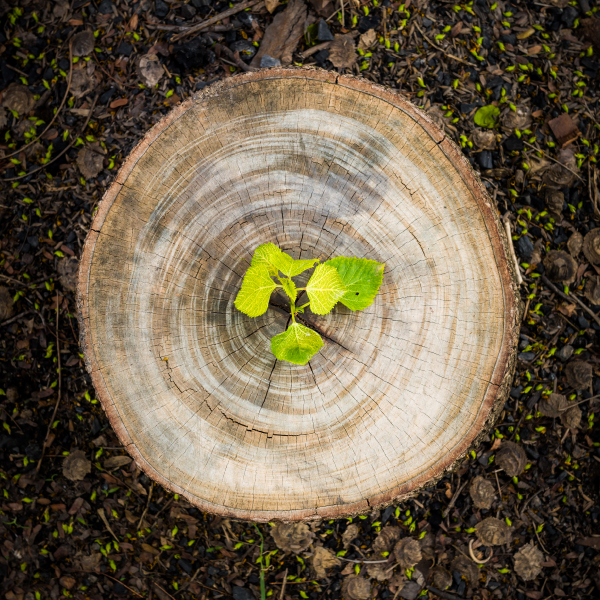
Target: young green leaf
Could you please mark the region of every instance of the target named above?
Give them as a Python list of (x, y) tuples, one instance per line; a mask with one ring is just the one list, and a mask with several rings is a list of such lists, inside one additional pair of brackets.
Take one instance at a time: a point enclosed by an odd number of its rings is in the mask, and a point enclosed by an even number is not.
[(328, 313), (342, 296), (348, 291), (344, 285), (336, 268), (330, 265), (322, 264), (317, 266), (306, 287), (306, 291), (309, 298), (311, 311), (315, 314), (323, 315)]
[(343, 283), (348, 291), (341, 297), (340, 302), (352, 310), (362, 310), (370, 305), (378, 291), (383, 279), (384, 264), (373, 260), (365, 259), (341, 257), (337, 257), (330, 260), (323, 264), (335, 267), (338, 272)]
[(281, 282), (283, 288), (285, 292), (288, 296), (292, 302), (295, 302), (297, 296), (297, 292), (295, 283), (290, 279), (282, 279)]
[(288, 277), (293, 277), (314, 266), (318, 261), (318, 259), (300, 260), (296, 260), (282, 251), (281, 254), (274, 257), (274, 264), (278, 270)]
[(300, 365), (305, 365), (319, 350), (323, 346), (323, 342), (320, 336), (315, 332), (301, 324), (293, 322), (286, 331), (271, 338), (271, 349), (276, 358)]
[(474, 121), (476, 125), (487, 128), (494, 128), (498, 121), (500, 113), (500, 109), (493, 105), (487, 105), (479, 108), (476, 112), (474, 116)]
[(244, 276), (242, 286), (235, 300), (235, 307), (245, 314), (251, 317), (256, 317), (267, 311), (271, 293), (277, 286), (273, 281), (269, 273), (269, 266), (262, 264), (258, 266), (251, 266)]
[(275, 245), (271, 243), (265, 243), (256, 248), (251, 261), (251, 266), (268, 266), (270, 275), (277, 276), (277, 268), (274, 263), (274, 258), (282, 254), (282, 251)]

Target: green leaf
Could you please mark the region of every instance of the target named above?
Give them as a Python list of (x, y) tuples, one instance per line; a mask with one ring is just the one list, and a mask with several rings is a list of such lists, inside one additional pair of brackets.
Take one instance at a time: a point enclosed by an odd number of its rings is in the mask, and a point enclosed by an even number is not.
[(256, 248), (251, 261), (251, 266), (261, 266), (259, 265), (267, 266), (271, 275), (277, 275), (277, 269), (274, 264), (273, 260), (275, 256), (282, 254), (282, 251), (275, 245), (271, 243), (265, 243)]
[(297, 292), (295, 283), (290, 279), (284, 279), (280, 281), (285, 292), (291, 300), (293, 302), (295, 302), (297, 296)]
[(288, 277), (293, 277), (298, 275), (304, 271), (313, 267), (318, 261), (318, 259), (300, 260), (296, 260), (284, 252), (280, 252), (282, 253), (274, 258), (274, 264), (278, 270)]
[(369, 306), (373, 301), (378, 291), (383, 279), (384, 264), (373, 260), (367, 259), (341, 257), (337, 257), (328, 261), (323, 264), (333, 266), (337, 270), (344, 285), (348, 290), (340, 300), (340, 302), (352, 310), (362, 310)]
[(475, 124), (481, 127), (490, 128), (494, 128), (497, 124), (499, 118), (500, 110), (499, 108), (493, 105), (487, 105), (479, 108), (476, 112), (474, 116)]
[(323, 345), (321, 337), (315, 332), (301, 324), (297, 323), (292, 323), (288, 329), (284, 332), (275, 336), (271, 340), (271, 349), (276, 358), (300, 365), (306, 365), (311, 357), (318, 352)]
[(245, 314), (251, 317), (256, 317), (267, 311), (271, 293), (277, 286), (270, 277), (269, 269), (266, 265), (250, 266), (243, 278), (242, 286), (235, 300), (235, 307)]
[(252, 266), (264, 265), (269, 266), (270, 274), (274, 276), (280, 271), (288, 277), (293, 277), (314, 266), (318, 259), (302, 260), (295, 260), (275, 245), (271, 243), (265, 243), (258, 247), (255, 251), (251, 262)]
[(323, 315), (328, 313), (342, 296), (348, 291), (344, 285), (336, 268), (330, 265), (322, 264), (317, 266), (306, 287), (306, 291), (309, 298), (311, 311), (315, 314)]

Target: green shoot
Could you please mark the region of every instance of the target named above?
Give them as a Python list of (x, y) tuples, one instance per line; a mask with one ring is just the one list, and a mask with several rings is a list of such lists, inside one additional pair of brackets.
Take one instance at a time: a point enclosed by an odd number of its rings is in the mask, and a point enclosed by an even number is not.
[[(326, 315), (339, 302), (354, 311), (365, 309), (372, 304), (383, 279), (384, 264), (368, 259), (337, 257), (317, 265), (305, 288), (298, 288), (292, 278), (314, 267), (319, 259), (296, 260), (271, 243), (265, 243), (255, 250), (250, 266), (244, 276), (241, 288), (235, 300), (235, 307), (249, 317), (258, 317), (268, 310), (271, 294), (280, 287), (290, 300), (291, 323), (286, 331), (273, 337), (271, 341), (271, 349), (276, 358), (304, 366), (320, 349), (324, 344), (319, 334), (310, 327), (295, 320), (308, 306), (315, 315)], [(296, 306), (299, 292), (307, 294), (309, 302)]]

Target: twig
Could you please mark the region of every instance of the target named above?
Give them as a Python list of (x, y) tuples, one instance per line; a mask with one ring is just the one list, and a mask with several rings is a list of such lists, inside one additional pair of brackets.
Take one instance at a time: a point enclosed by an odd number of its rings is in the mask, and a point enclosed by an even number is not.
[(0, 322), (0, 327), (2, 327), (11, 323), (15, 321), (23, 316), (36, 312), (35, 310), (29, 310), (18, 314), (8, 319), (1, 323)]
[(83, 573), (89, 573), (94, 575), (101, 574), (116, 582), (117, 582), (137, 596), (143, 598), (144, 596), (126, 585), (126, 584), (111, 576), (104, 572), (100, 571), (73, 570), (69, 570), (68, 573), (74, 573), (78, 572)]
[(286, 586), (287, 580), (288, 569), (286, 568), (283, 579), (282, 587), (280, 595), (280, 600), (284, 600), (284, 594)]
[[(563, 168), (570, 172), (577, 177), (580, 181), (584, 182), (583, 178), (574, 171), (559, 161), (548, 155), (544, 153), (544, 157), (555, 163), (559, 165)], [(524, 144), (537, 151), (541, 151), (540, 149), (527, 142), (523, 140)]]
[(147, 501), (146, 506), (139, 521), (136, 531), (139, 531), (144, 518), (147, 512), (152, 495), (154, 487), (154, 486), (153, 482), (150, 487), (150, 490)]
[[(218, 43), (214, 45), (214, 50), (219, 54), (221, 53), (228, 57), (233, 63), (233, 66), (236, 66), (243, 70), (243, 71), (250, 72), (258, 71), (259, 69), (252, 67), (248, 65), (235, 53), (225, 46)], [(224, 60), (222, 56), (220, 60)]]
[(600, 395), (596, 395), (589, 398), (583, 399), (577, 402), (573, 403), (572, 403), (564, 408), (560, 409), (559, 408), (559, 412), (563, 412), (568, 410), (572, 408), (573, 407), (585, 402), (594, 400), (600, 397)]
[[(190, 27), (186, 30), (179, 33), (172, 38), (170, 41), (175, 42), (207, 27), (225, 18), (236, 14), (248, 8), (258, 5), (264, 4), (264, 0), (247, 0), (246, 2), (242, 2), (232, 7), (201, 23)], [(261, 6), (256, 7), (261, 9)]]
[(507, 237), (510, 248), (511, 255), (513, 259), (517, 277), (518, 284), (521, 285), (525, 282), (524, 281), (521, 275), (520, 270), (513, 243), (510, 222), (507, 217), (504, 221)]
[(59, 326), (60, 305), (59, 304), (59, 295), (57, 290), (56, 295), (56, 347), (58, 367), (58, 384), (57, 399), (52, 416), (48, 424), (47, 432), (44, 441), (40, 458), (37, 463), (36, 468), (36, 473), (38, 473), (40, 469), (48, 443), (49, 438), (53, 422), (54, 422), (61, 399), (61, 386), (62, 382), (60, 349)]
[(446, 55), (447, 57), (467, 65), (472, 66), (468, 61), (452, 55), (448, 53), (442, 48), (435, 43), (430, 40), (421, 29), (416, 21), (414, 21), (414, 24), (425, 40), (437, 49)]
[(105, 514), (105, 512), (103, 508), (99, 508), (97, 511), (104, 523), (108, 530), (115, 539), (118, 544), (120, 542), (119, 541), (117, 537), (110, 526), (110, 525)]
[(301, 53), (304, 58), (306, 58), (312, 55), (321, 50), (329, 48), (332, 42), (331, 41), (327, 41), (320, 44), (318, 44), (309, 48), (305, 50)]
[(541, 279), (543, 283), (553, 291), (562, 297), (567, 300), (573, 300), (576, 302), (600, 325), (600, 318), (576, 297), (575, 295), (569, 296), (564, 293), (551, 283), (545, 275), (541, 275)]
[[(22, 178), (27, 177), (46, 168), (67, 152), (76, 142), (79, 136), (75, 136), (69, 144), (55, 157), (49, 162), (44, 164), (30, 172), (12, 178), (8, 178), (1, 180), (6, 182), (10, 181), (14, 181)], [(97, 93), (94, 99), (88, 115), (84, 124), (80, 131), (80, 134), (84, 132), (90, 119), (94, 109), (100, 93)]]
[(474, 554), (472, 545), (474, 541), (472, 538), (469, 542), (469, 553), (471, 558), (475, 563), (480, 564), (486, 564), (493, 556), (493, 548), (490, 548), (490, 554), (488, 558), (484, 560), (480, 560), (476, 558)]
[(2, 159), (5, 159), (20, 153), (22, 151), (40, 139), (49, 129), (58, 116), (66, 101), (70, 90), (71, 85), (73, 68), (72, 45), (72, 38), (69, 42), (69, 62), (70, 66), (66, 90), (61, 103), (56, 112), (44, 130), (36, 138), (17, 150), (10, 154), (3, 156)]
[[(449, 504), (446, 510), (448, 510), (453, 507), (453, 506), (458, 498), (458, 497), (464, 488), (468, 483), (468, 481), (466, 481), (462, 486), (458, 487)], [(459, 478), (459, 484), (457, 485), (460, 485), (460, 480)]]
[(157, 582), (153, 582), (153, 584), (173, 600), (175, 600), (175, 598), (160, 586)]
[(357, 560), (347, 559), (343, 557), (336, 557), (341, 560), (352, 563), (368, 563), (372, 564), (379, 563), (385, 563), (389, 562), (389, 559), (381, 560), (367, 560), (363, 559), (361, 560)]
[(443, 591), (431, 586), (426, 589), (435, 594), (444, 600), (464, 600), (464, 596), (460, 596), (447, 592)]

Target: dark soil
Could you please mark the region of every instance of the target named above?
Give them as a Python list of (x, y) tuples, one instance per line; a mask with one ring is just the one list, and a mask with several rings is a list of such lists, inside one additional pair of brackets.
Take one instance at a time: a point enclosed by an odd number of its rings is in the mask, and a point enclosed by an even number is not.
[[(313, 0), (302, 28), (306, 35), (292, 44), (292, 62), (334, 69), (329, 57), (348, 71), (400, 90), (430, 114), (462, 148), (510, 225), (524, 283), (521, 290), (526, 304), (518, 366), (511, 394), (494, 432), (456, 472), (403, 504), (357, 518), (315, 523), (295, 529), (300, 545), (290, 548), (263, 525), (266, 592), (272, 598), (507, 598), (600, 598), (600, 428), (594, 415), (600, 390), (599, 319), (600, 257), (592, 243), (600, 220), (597, 159), (600, 142), (598, 96), (599, 13), (591, 0), (528, 2), (391, 2), (350, 0), (338, 16), (339, 3)], [(5, 600), (51, 598), (260, 598), (260, 537), (254, 525), (204, 514), (143, 476), (119, 444), (97, 402), (79, 352), (74, 289), (77, 260), (95, 208), (122, 161), (143, 134), (174, 105), (208, 83), (247, 68), (274, 17), (288, 8), (280, 4), (271, 15), (262, 3), (174, 43), (170, 40), (181, 28), (227, 10), (231, 4), (215, 0), (167, 1), (0, 1), (0, 376), (0, 592)], [(343, 47), (326, 46), (336, 34), (347, 34)], [(479, 567), (469, 557), (469, 542), (476, 559), (489, 561)], [(493, 128), (477, 127), (485, 113)], [(329, 564), (327, 571), (314, 571), (321, 561)], [(551, 391), (566, 397), (547, 401)], [(270, 55), (267, 65), (285, 58)], [(405, 546), (411, 537), (419, 547)]]

